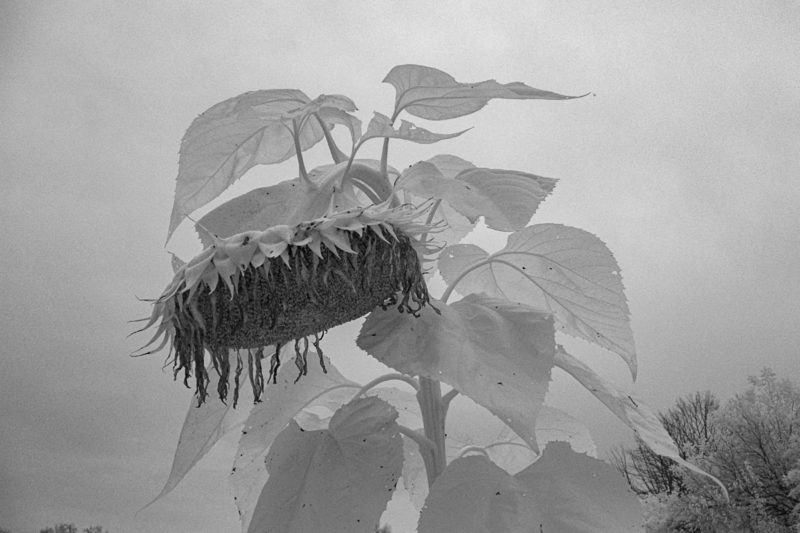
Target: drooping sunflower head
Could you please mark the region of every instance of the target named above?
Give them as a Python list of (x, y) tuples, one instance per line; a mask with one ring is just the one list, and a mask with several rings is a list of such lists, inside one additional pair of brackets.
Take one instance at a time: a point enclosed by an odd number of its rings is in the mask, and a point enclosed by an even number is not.
[[(220, 238), (176, 272), (172, 281), (154, 304), (154, 309), (144, 329), (158, 324), (156, 333), (147, 346), (160, 342), (150, 354), (170, 343), (170, 359), (175, 377), (182, 372), (186, 386), (193, 374), (200, 404), (205, 400), (209, 378), (204, 355), (210, 354), (211, 366), (219, 376), (217, 389), (220, 399), (226, 400), (230, 373), (234, 372), (233, 405), (238, 401), (239, 378), (244, 368), (243, 354), (247, 361), (247, 374), (257, 402), (264, 388), (262, 362), (266, 348), (272, 352), (267, 380), (276, 380), (281, 347), (293, 342), (299, 378), (307, 373), (307, 357), (310, 343), (316, 348), (321, 366), (325, 368), (319, 341), (328, 329), (365, 315), (377, 307), (396, 306), (399, 311), (415, 314), (430, 301), (421, 266), (421, 259), (429, 247), (418, 238), (432, 229), (415, 221), (424, 209), (402, 206), (391, 209), (361, 208), (331, 215), (293, 226), (275, 226), (262, 231), (245, 232), (226, 238)], [(236, 368), (231, 368), (231, 353), (235, 355)]]

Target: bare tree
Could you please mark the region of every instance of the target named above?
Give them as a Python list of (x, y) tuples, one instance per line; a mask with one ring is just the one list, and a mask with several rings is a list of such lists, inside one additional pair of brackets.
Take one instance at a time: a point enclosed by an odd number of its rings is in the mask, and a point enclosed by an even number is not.
[(664, 531), (761, 531), (784, 532), (800, 524), (800, 388), (787, 380), (778, 380), (772, 371), (765, 368), (759, 376), (749, 378), (750, 386), (744, 393), (737, 395), (723, 407), (710, 392), (700, 393), (678, 400), (675, 406), (660, 416), (661, 422), (675, 441), (682, 456), (719, 478), (728, 488), (731, 499), (729, 503), (721, 501), (709, 481), (679, 470), (676, 466), (659, 464), (658, 458), (639, 440), (632, 449), (620, 447), (611, 456), (612, 461), (640, 496), (667, 502), (658, 519), (668, 526)]

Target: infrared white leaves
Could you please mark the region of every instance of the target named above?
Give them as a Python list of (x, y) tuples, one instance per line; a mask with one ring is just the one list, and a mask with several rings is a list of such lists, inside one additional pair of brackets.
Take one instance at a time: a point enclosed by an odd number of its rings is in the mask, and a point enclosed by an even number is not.
[(421, 513), (418, 528), (418, 533), (533, 533), (539, 531), (540, 516), (526, 492), (526, 488), (506, 472), (483, 456), (472, 456), (454, 460), (435, 481)]
[(399, 479), (403, 461), (402, 442), (396, 423), (397, 413), (391, 405), (377, 398), (372, 397), (355, 400), (341, 407), (334, 415), (327, 430), (305, 431), (293, 422), (277, 437), (266, 459), (269, 478), (258, 500), (249, 529), (250, 533), (279, 533), (323, 531), (346, 531), (356, 533), (373, 533)]
[(516, 171), (480, 168), (467, 168), (460, 172), (452, 179), (448, 179), (437, 167), (434, 162), (420, 162), (403, 171), (396, 185), (397, 189), (404, 189), (424, 198), (440, 198), (474, 223), (480, 216), (484, 216), (486, 224), (489, 228), (501, 231), (512, 231), (521, 229), (527, 225), (538, 206), (554, 188), (556, 180)]
[(276, 225), (293, 225), (322, 216), (329, 212), (343, 211), (358, 204), (355, 189), (363, 190), (374, 203), (378, 203), (391, 195), (391, 188), (387, 180), (379, 171), (379, 162), (370, 160), (355, 160), (347, 171), (347, 162), (317, 168), (309, 172), (309, 177), (316, 187), (311, 188), (302, 180), (298, 178), (281, 182), (273, 186), (258, 188), (225, 202), (202, 217), (196, 227), (204, 247), (210, 246), (213, 242), (208, 232), (222, 238), (247, 231), (260, 231)]
[(438, 265), (442, 276), (448, 284), (462, 294), (483, 292), (491, 296), (516, 301), (551, 312), (559, 328), (566, 333), (591, 341), (618, 354), (626, 361), (635, 379), (636, 373), (636, 356), (628, 309), (618, 265), (611, 252), (597, 237), (583, 230), (556, 224), (542, 224), (527, 227), (508, 236), (507, 246), (492, 255), (474, 245), (456, 245), (446, 248), (441, 254)]
[(450, 463), (433, 485), (420, 517), (418, 533), (537, 533), (544, 531), (579, 533), (592, 533), (603, 531), (624, 533), (642, 530), (642, 516), (639, 502), (624, 480), (612, 466), (591, 457), (573, 452), (565, 442), (552, 442), (547, 445), (539, 459), (524, 470), (512, 476), (483, 456), (474, 456), (457, 459)]
[[(448, 408), (446, 427), (446, 449), (448, 462), (457, 458), (468, 446), (482, 448), (490, 460), (510, 474), (515, 474), (527, 467), (538, 457), (532, 450), (498, 418), (463, 396), (457, 396)], [(562, 411), (543, 404), (536, 420), (536, 435), (539, 446), (555, 441), (568, 442), (574, 451), (597, 457), (596, 446), (587, 427)], [(415, 443), (409, 439), (404, 439), (405, 456), (403, 470), (403, 482), (413, 504), (420, 510), (428, 494), (427, 480), (422, 460)]]
[[(306, 407), (314, 405), (322, 405), (333, 411), (350, 398), (359, 386), (343, 377), (327, 358), (326, 360), (327, 374), (320, 371), (311, 371), (295, 384), (296, 370), (293, 365), (285, 364), (279, 368), (277, 383), (265, 387), (261, 403), (255, 406), (246, 421), (239, 443), (230, 480), (234, 495), (234, 499), (240, 514), (243, 532), (247, 532), (256, 502), (268, 478), (267, 472), (264, 468), (264, 458), (273, 441), (299, 411)], [(313, 360), (313, 352), (308, 357)]]
[[(180, 434), (168, 480), (160, 492), (149, 505), (160, 499), (173, 490), (186, 475), (214, 446), (223, 436), (240, 425), (241, 425), (250, 407), (240, 405), (238, 410), (234, 410), (231, 403), (227, 403), (211, 398), (198, 406), (198, 398), (196, 394), (191, 401)], [(229, 388), (232, 389), (234, 376), (231, 371)]]
[[(189, 127), (181, 143), (175, 195), (167, 238), (187, 215), (211, 201), (255, 165), (281, 163), (296, 154), (294, 133), (301, 150), (307, 150), (325, 136), (320, 120), (311, 116), (332, 108), (344, 113), (356, 109), (351, 100), (341, 96), (324, 96), (312, 101), (302, 92), (297, 90), (263, 90), (245, 93), (217, 104), (198, 116)], [(293, 132), (293, 121), (297, 122), (298, 130)]]
[(551, 442), (545, 448), (541, 457), (534, 463), (513, 477), (524, 486), (540, 517), (541, 529), (533, 531), (584, 533), (607, 532), (623, 533), (643, 531), (643, 520), (641, 507), (638, 499), (628, 486), (625, 480), (613, 466), (584, 454), (573, 452), (566, 442)]
[(361, 143), (372, 138), (395, 138), (409, 141), (421, 144), (430, 144), (459, 136), (469, 130), (446, 134), (438, 134), (417, 126), (410, 122), (402, 120), (399, 128), (394, 128), (390, 118), (380, 113), (375, 112), (373, 117), (369, 123), (366, 131), (361, 139)]
[(555, 365), (568, 373), (594, 395), (623, 422), (631, 428), (638, 437), (655, 453), (671, 459), (680, 465), (694, 472), (712, 479), (721, 489), (727, 500), (728, 494), (726, 488), (718, 479), (683, 459), (676, 445), (664, 427), (656, 414), (645, 404), (640, 400), (636, 400), (600, 376), (580, 361), (566, 352), (562, 347), (558, 346), (555, 356)]
[(533, 448), (537, 449), (535, 431), (536, 417), (548, 387), (555, 343), (552, 317), (522, 304), (478, 295), (471, 295), (463, 300), (451, 305), (433, 302), (442, 314), (437, 314), (428, 308), (423, 309), (419, 318), (378, 309), (369, 314), (357, 338), (358, 346), (385, 364), (401, 372), (443, 381), (488, 409), (503, 420)]
[(535, 99), (562, 100), (576, 98), (534, 88), (519, 82), (502, 84), (490, 79), (482, 82), (462, 83), (458, 82), (450, 75), (438, 69), (417, 65), (400, 65), (393, 68), (383, 81), (392, 85), (396, 89), (395, 116), (402, 110), (421, 118), (433, 120), (449, 119), (470, 114), (482, 108), (493, 98), (508, 99)]

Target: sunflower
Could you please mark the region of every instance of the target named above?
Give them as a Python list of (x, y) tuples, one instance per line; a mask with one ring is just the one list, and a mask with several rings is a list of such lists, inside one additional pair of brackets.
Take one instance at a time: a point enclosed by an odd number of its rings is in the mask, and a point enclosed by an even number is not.
[[(328, 329), (365, 315), (377, 307), (388, 308), (394, 305), (400, 311), (415, 315), (430, 301), (421, 266), (425, 253), (431, 249), (424, 237), (434, 228), (416, 221), (428, 208), (407, 206), (388, 208), (384, 205), (335, 213), (293, 226), (279, 225), (260, 231), (248, 231), (225, 238), (214, 238), (214, 243), (178, 270), (172, 281), (154, 303), (154, 309), (143, 330), (158, 324), (155, 334), (145, 347), (158, 343), (155, 348), (139, 355), (154, 353), (170, 343), (167, 365), (171, 364), (175, 379), (182, 372), (186, 387), (193, 374), (199, 405), (205, 401), (209, 378), (204, 352), (210, 353), (211, 366), (218, 375), (217, 391), (221, 400), (226, 401), (230, 372), (234, 372), (233, 404), (238, 401), (239, 379), (245, 364), (242, 351), (246, 353), (247, 373), (256, 401), (260, 400), (265, 382), (262, 369), (265, 349), (272, 347), (267, 381), (276, 381), (282, 347), (293, 342), (299, 379), (308, 372), (307, 359), (310, 344), (316, 348), (322, 370), (326, 371), (319, 341)], [(236, 353), (235, 369), (231, 368), (231, 349)]]

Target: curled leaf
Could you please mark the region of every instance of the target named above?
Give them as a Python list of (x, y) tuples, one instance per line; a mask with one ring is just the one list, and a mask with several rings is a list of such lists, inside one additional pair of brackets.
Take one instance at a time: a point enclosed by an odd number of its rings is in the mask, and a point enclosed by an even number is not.
[(376, 111), (360, 141), (363, 142), (372, 138), (395, 138), (422, 144), (431, 144), (439, 141), (456, 137), (464, 133), (468, 130), (447, 134), (438, 134), (417, 126), (410, 122), (402, 120), (399, 128), (394, 128), (390, 118)]
[(652, 451), (659, 455), (670, 458), (680, 465), (696, 473), (710, 478), (721, 488), (726, 499), (728, 495), (726, 488), (718, 479), (692, 464), (682, 458), (676, 445), (661, 423), (657, 415), (645, 404), (640, 400), (636, 400), (628, 394), (618, 389), (612, 384), (598, 375), (586, 365), (566, 352), (560, 345), (556, 350), (555, 365), (568, 373), (592, 393), (622, 421), (631, 428)]

